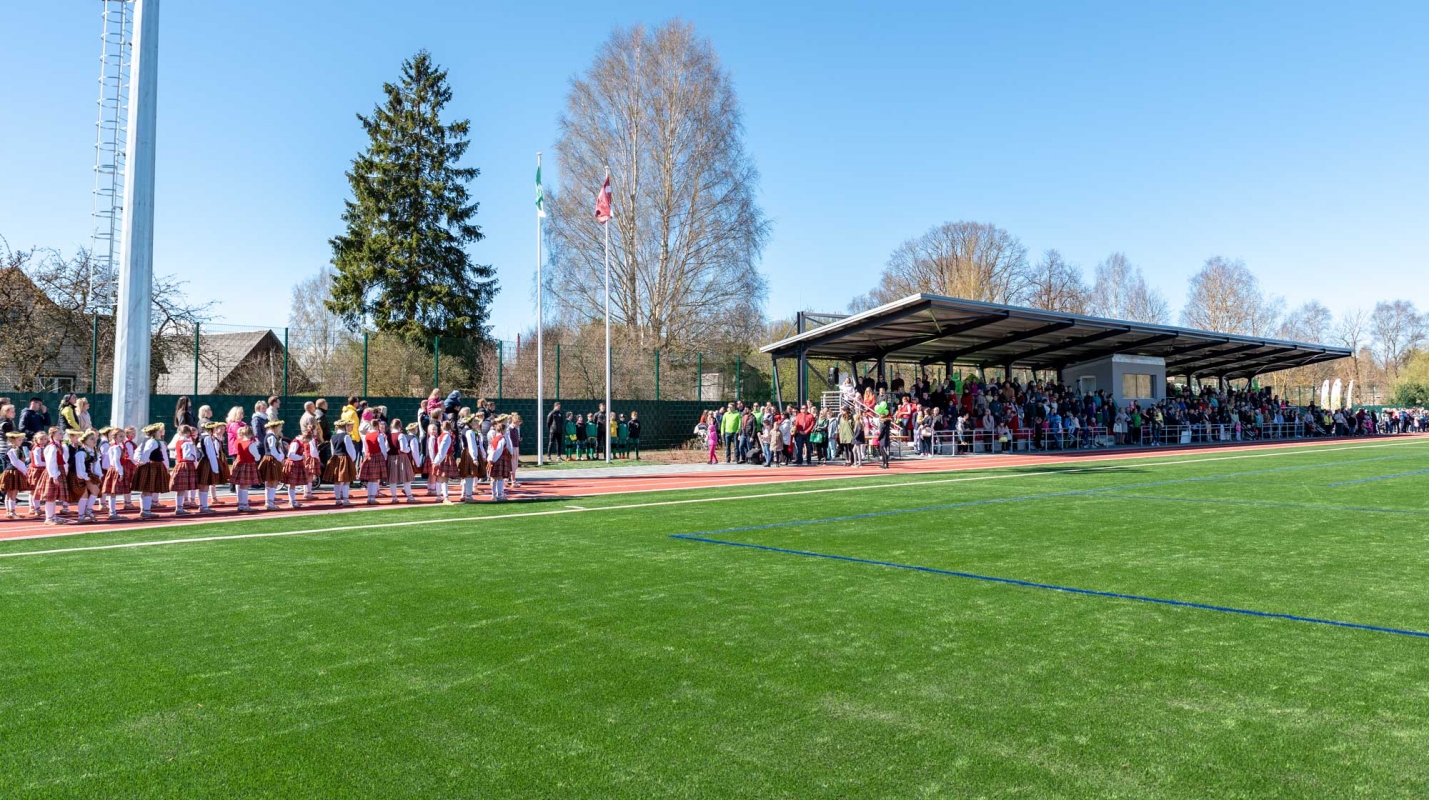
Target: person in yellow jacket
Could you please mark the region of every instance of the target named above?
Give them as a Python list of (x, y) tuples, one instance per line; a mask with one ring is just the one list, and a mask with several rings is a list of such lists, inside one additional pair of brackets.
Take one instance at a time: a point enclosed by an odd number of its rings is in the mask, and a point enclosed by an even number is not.
[(349, 423), (349, 431), (356, 431), (359, 429), (361, 420), (358, 405), (359, 399), (354, 396), (350, 396), (341, 413), (340, 418)]

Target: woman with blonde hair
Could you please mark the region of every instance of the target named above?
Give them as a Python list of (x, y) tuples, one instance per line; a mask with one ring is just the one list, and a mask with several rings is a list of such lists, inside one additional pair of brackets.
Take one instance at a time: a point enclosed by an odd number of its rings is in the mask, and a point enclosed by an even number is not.
[(75, 415), (79, 424), (78, 426), (80, 430), (87, 431), (92, 429), (92, 421), (90, 411), (89, 413), (90, 401), (85, 397), (80, 397), (75, 402)]

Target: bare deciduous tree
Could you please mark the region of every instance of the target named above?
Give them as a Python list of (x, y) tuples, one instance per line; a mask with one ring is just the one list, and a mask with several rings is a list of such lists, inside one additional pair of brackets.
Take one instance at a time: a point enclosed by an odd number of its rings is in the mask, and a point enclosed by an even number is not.
[(548, 282), (565, 322), (577, 325), (600, 317), (604, 307), (602, 226), (593, 218), (594, 199), (608, 165), (611, 169), (614, 217), (611, 221), (611, 317), (645, 347), (687, 345), (737, 335), (722, 326), (732, 318), (758, 316), (767, 288), (756, 267), (770, 227), (756, 200), (758, 172), (744, 147), (742, 117), (734, 87), (711, 44), (686, 23), (673, 20), (650, 31), (641, 26), (615, 31), (590, 67), (572, 82), (555, 149), (559, 171), (559, 189), (547, 193), (549, 252)]
[(1065, 261), (1059, 251), (1049, 248), (1042, 258), (1029, 272), (1022, 300), (1030, 307), (1077, 314), (1085, 313), (1087, 306), (1087, 291), (1080, 268)]
[(1391, 377), (1396, 376), (1407, 357), (1424, 342), (1426, 331), (1426, 319), (1411, 302), (1404, 299), (1377, 303), (1371, 315), (1369, 324), (1375, 343), (1375, 347), (1384, 367)]
[(1218, 332), (1267, 337), (1277, 330), (1283, 304), (1282, 298), (1263, 295), (1258, 281), (1242, 261), (1215, 256), (1207, 260), (1201, 269), (1190, 279), (1187, 300), (1181, 314), (1182, 323), (1189, 327)]
[(994, 303), (1016, 303), (1021, 299), (1028, 283), (1026, 249), (1016, 237), (993, 225), (973, 222), (949, 222), (935, 227), (918, 237), (905, 241), (892, 254), (877, 287), (868, 295), (880, 305), (911, 294), (928, 293)]
[(289, 318), (291, 355), (310, 379), (320, 386), (329, 385), (339, 355), (348, 352), (356, 338), (348, 329), (339, 315), (334, 313), (327, 307), (326, 302), (331, 296), (336, 271), (331, 265), (325, 265), (315, 274), (293, 286)]
[[(83, 247), (69, 257), (55, 249), (15, 251), (0, 236), (0, 317), (4, 318), (7, 346), (16, 350), (0, 352), (0, 360), (17, 388), (35, 388), (40, 377), (60, 369), (86, 373), (77, 382), (87, 384), (91, 370), (106, 380), (112, 367), (114, 308), (117, 287), (115, 271), (93, 259)], [(183, 283), (173, 276), (154, 276), (151, 303), (151, 381), (156, 381), (170, 360), (191, 352), (193, 326), (211, 320), (212, 303), (194, 303), (186, 297)], [(92, 363), (96, 350), (99, 364)]]
[(1170, 319), (1170, 309), (1167, 300), (1158, 292), (1148, 286), (1140, 269), (1131, 263), (1123, 253), (1117, 252), (1112, 254), (1096, 266), (1094, 285), (1090, 291), (1088, 303), (1089, 313), (1107, 318), (1165, 325)]

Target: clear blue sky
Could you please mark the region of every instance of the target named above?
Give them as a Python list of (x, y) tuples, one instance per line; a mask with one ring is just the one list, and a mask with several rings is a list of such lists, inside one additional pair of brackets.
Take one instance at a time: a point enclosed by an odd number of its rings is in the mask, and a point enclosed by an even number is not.
[[(1123, 250), (1179, 308), (1188, 276), (1210, 254), (1244, 258), (1268, 289), (1295, 303), (1317, 297), (1336, 311), (1395, 295), (1429, 307), (1429, 158), (1429, 3), (1030, 3), (779, 4), (771, 3), (497, 3), (332, 1), (273, 4), (167, 2), (162, 11), (155, 269), (188, 279), (194, 297), (216, 300), (227, 323), (281, 325), (287, 318), (290, 286), (325, 263), (347, 187), (342, 173), (364, 141), (353, 113), (369, 111), (403, 59), (424, 46), (451, 72), (455, 113), (473, 120), (471, 162), (483, 170), (474, 187), (486, 240), (472, 248), (477, 260), (496, 265), (503, 288), (493, 319), (496, 333), (508, 339), (533, 322), (534, 223), (531, 206), (534, 152), (550, 150), (569, 78), (584, 68), (613, 27), (681, 15), (714, 41), (742, 94), (749, 148), (763, 172), (762, 201), (775, 226), (761, 265), (770, 280), (769, 313), (840, 309), (870, 286), (896, 244), (944, 220), (992, 221), (1019, 236), (1034, 255), (1054, 246), (1088, 271), (1109, 251)], [(90, 224), (99, 8), (98, 2), (7, 3), (0, 63), (0, 232), (15, 245), (86, 245)]]

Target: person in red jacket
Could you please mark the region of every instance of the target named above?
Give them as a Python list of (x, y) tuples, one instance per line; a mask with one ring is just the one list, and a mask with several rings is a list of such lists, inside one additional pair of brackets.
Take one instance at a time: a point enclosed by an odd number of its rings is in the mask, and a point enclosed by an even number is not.
[(806, 405), (800, 407), (793, 419), (794, 454), (796, 466), (806, 466), (810, 464), (809, 451), (810, 436), (816, 423), (815, 417), (810, 410), (810, 406)]

